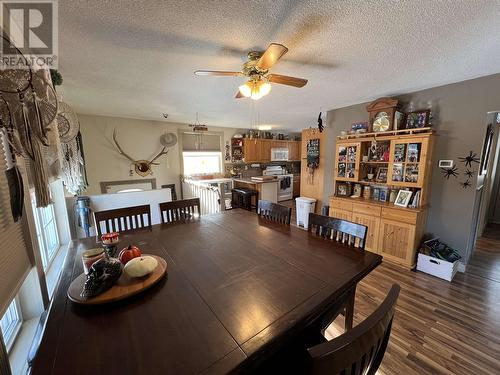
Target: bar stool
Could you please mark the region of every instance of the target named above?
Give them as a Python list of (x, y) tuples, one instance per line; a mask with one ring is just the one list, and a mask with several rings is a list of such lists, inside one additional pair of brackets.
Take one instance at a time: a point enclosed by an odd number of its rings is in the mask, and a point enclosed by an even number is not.
[[(257, 210), (258, 192), (255, 190), (244, 188), (235, 188), (231, 190), (232, 194), (232, 204), (233, 208), (243, 208), (251, 212), (253, 209)], [(255, 205), (252, 205), (252, 197), (255, 197)]]

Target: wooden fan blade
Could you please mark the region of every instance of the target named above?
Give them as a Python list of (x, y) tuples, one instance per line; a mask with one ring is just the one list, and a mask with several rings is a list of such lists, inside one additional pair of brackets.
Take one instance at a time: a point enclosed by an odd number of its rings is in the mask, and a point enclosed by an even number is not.
[(242, 98), (244, 98), (244, 97), (238, 89), (236, 96), (235, 94), (235, 98), (237, 99)]
[(280, 84), (297, 87), (299, 88), (304, 86), (307, 84), (308, 80), (300, 78), (282, 75), (276, 74), (270, 74), (266, 76), (268, 77), (267, 78), (270, 82)]
[(262, 70), (267, 70), (271, 68), (284, 54), (288, 52), (288, 48), (280, 44), (273, 43), (269, 45), (269, 46), (257, 63), (257, 67)]
[(198, 70), (194, 72), (195, 75), (202, 76), (241, 76), (242, 74), (241, 72), (225, 71), (216, 71), (202, 70)]

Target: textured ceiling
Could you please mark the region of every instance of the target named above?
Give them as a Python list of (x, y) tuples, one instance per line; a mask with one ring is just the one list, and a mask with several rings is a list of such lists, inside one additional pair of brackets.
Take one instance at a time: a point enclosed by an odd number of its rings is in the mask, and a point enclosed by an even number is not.
[[(199, 111), (201, 121), (213, 125), (248, 128), (258, 112), (259, 123), (284, 128), (302, 128), (314, 124), (318, 112), (366, 101), (382, 96), (399, 94), (500, 72), (500, 0), (422, 0), (392, 1), (388, 0), (342, 1), (228, 1), (97, 0), (65, 0), (59, 2), (59, 68), (64, 77), (63, 98), (81, 113), (161, 120), (161, 112), (169, 113), (168, 122), (192, 122)], [(310, 79), (303, 89), (274, 85), (270, 94), (257, 102), (246, 99), (234, 100), (237, 88), (245, 78), (231, 77), (195, 77), (192, 71), (199, 69), (239, 70), (248, 50), (265, 49), (271, 41), (289, 46), (289, 52), (271, 71)]]

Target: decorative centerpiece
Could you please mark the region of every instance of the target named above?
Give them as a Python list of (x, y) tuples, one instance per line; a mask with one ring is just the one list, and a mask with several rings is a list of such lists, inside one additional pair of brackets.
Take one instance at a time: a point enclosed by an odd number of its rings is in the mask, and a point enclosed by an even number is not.
[[(155, 255), (143, 255), (141, 250), (137, 246), (129, 245), (121, 251), (118, 258), (109, 257), (103, 248), (84, 250), (82, 257), (84, 272), (72, 282), (67, 292), (69, 299), (76, 303), (83, 304), (102, 304), (124, 299), (144, 291), (157, 283), (166, 274), (167, 264), (163, 258)], [(110, 235), (105, 241), (116, 247), (116, 238)]]

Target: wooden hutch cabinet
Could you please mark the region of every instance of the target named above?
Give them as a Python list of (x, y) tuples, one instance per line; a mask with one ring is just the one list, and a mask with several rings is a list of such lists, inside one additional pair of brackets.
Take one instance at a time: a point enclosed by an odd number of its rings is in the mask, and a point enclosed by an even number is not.
[[(330, 216), (355, 222), (368, 227), (365, 249), (382, 255), (387, 260), (412, 269), (415, 265), (417, 252), (425, 226), (431, 177), (433, 133), (429, 128), (421, 128), (352, 135), (337, 138), (334, 176), (335, 194), (330, 199)], [(412, 207), (401, 207), (393, 203), (397, 190), (408, 190), (412, 192)], [(379, 194), (374, 195), (375, 190), (379, 190)], [(395, 190), (391, 195), (391, 190)]]

